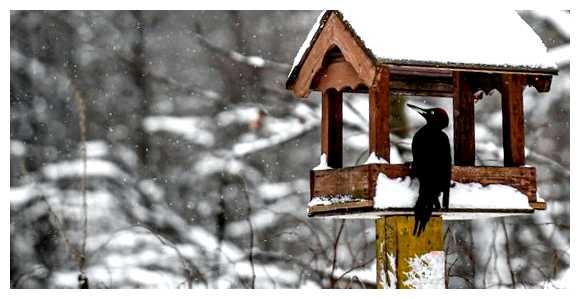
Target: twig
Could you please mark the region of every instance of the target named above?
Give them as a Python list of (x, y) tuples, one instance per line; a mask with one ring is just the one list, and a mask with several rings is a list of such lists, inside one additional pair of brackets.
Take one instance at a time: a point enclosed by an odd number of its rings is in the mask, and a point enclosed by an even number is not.
[(246, 182), (244, 178), (240, 176), (241, 181), (242, 185), (242, 189), (248, 206), (247, 211), (247, 217), (246, 217), (248, 224), (250, 232), (249, 241), (250, 239), (249, 252), (249, 260), (251, 267), (252, 274), (251, 285), (251, 289), (255, 289), (255, 282), (256, 276), (255, 272), (253, 252), (254, 242), (254, 235), (253, 226), (250, 218), (252, 211), (251, 207), (251, 203), (248, 195)]
[(506, 261), (508, 268), (510, 272), (510, 276), (512, 283), (512, 288), (516, 289), (516, 280), (511, 262), (511, 257), (508, 234), (504, 219), (502, 217), (501, 221), (504, 234), (505, 242), (506, 257)]
[(336, 261), (337, 255), (338, 245), (342, 232), (344, 228), (345, 221), (343, 218), (340, 223), (339, 230), (335, 239), (333, 247), (333, 252), (332, 265), (330, 275), (330, 288), (334, 288), (335, 284), (337, 281), (334, 277), (334, 273), (336, 266)]
[(227, 50), (220, 47), (216, 45), (211, 42), (203, 35), (202, 30), (200, 23), (195, 23), (194, 26), (195, 30), (194, 35), (199, 41), (201, 45), (209, 49), (211, 52), (219, 54), (235, 62), (242, 63), (249, 66), (257, 68), (269, 68), (283, 72), (288, 72), (291, 67), (289, 64), (278, 62), (255, 56), (247, 56), (243, 54), (233, 50)]
[(75, 87), (74, 92), (74, 96), (79, 114), (80, 144), (80, 149), (83, 168), (80, 184), (80, 189), (82, 196), (82, 211), (83, 215), (82, 232), (82, 236), (80, 252), (79, 271), (79, 288), (85, 289), (89, 288), (89, 282), (85, 272), (86, 268), (86, 247), (88, 231), (88, 214), (86, 190), (87, 170), (87, 162), (86, 139), (87, 130), (86, 125), (86, 109), (85, 102), (79, 91)]

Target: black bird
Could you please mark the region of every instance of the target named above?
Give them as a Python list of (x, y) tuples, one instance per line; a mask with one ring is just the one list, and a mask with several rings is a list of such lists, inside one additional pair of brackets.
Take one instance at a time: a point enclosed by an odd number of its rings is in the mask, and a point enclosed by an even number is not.
[(411, 104), (406, 105), (416, 111), (424, 117), (427, 123), (417, 131), (412, 140), (412, 149), (413, 161), (411, 165), (411, 176), (418, 178), (420, 185), (418, 198), (414, 208), (415, 222), (413, 234), (419, 236), (424, 230), (432, 214), (433, 210), (441, 210), (439, 199), (440, 194), (443, 193), (443, 208), (448, 211), (449, 203), (449, 197), (451, 174), (451, 154), (450, 145), (448, 137), (442, 130), (448, 126), (449, 120), (446, 111), (440, 108), (424, 109)]

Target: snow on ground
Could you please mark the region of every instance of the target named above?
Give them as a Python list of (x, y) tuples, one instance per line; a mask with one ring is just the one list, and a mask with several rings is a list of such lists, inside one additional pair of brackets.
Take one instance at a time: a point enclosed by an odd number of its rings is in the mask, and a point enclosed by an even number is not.
[[(380, 60), (415, 61), (438, 63), (477, 64), (504, 67), (556, 68), (556, 65), (547, 53), (545, 45), (535, 33), (515, 11), (502, 10), (486, 11), (476, 10), (457, 15), (454, 11), (439, 11), (435, 14), (428, 10), (400, 11), (389, 9), (388, 17), (384, 17), (385, 10), (378, 9), (369, 11), (357, 10), (345, 10), (341, 11), (345, 19), (371, 52)], [(324, 11), (314, 24), (295, 57), (292, 69), (296, 67), (305, 52), (311, 45), (312, 39), (320, 26), (320, 21)], [(493, 18), (494, 22), (484, 22), (474, 21), (474, 16), (483, 16)], [(470, 43), (456, 36), (465, 36), (473, 39)], [(412, 26), (418, 23), (429, 24), (429, 26)], [(385, 35), (390, 40), (395, 43), (385, 42)], [(494, 47), (486, 44), (502, 45), (502, 47)], [(380, 19), (380, 25), (375, 21)], [(407, 30), (398, 30), (403, 27)]]
[[(194, 226), (188, 229), (187, 238), (184, 243), (174, 244), (142, 227), (135, 227), (120, 231), (112, 235), (92, 236), (88, 244), (90, 252), (97, 252), (92, 264), (87, 270), (88, 277), (93, 285), (103, 287), (132, 287), (136, 285), (146, 288), (166, 288), (187, 287), (187, 281), (185, 268), (190, 261), (208, 279), (208, 285), (199, 280), (192, 281), (192, 288), (223, 288), (240, 287), (240, 277), (247, 281), (252, 275), (252, 266), (248, 260), (246, 251), (227, 241), (219, 242), (215, 235), (201, 227)], [(293, 287), (300, 282), (299, 274), (292, 270), (287, 270), (272, 264), (266, 264), (254, 263), (254, 269), (257, 288), (268, 288)], [(53, 280), (56, 287), (77, 287), (77, 271), (63, 271), (54, 273)], [(213, 262), (207, 263), (216, 258), (220, 264), (219, 276), (211, 278)], [(318, 285), (310, 281), (302, 282), (314, 287)], [(185, 273), (177, 276), (173, 273)]]
[(419, 289), (445, 289), (445, 251), (433, 251), (422, 255), (407, 259), (410, 267), (409, 271), (405, 273), (405, 279), (402, 283), (410, 288)]
[[(496, 184), (484, 186), (478, 183), (465, 183), (451, 182), (456, 185), (450, 189), (450, 193), (449, 208), (458, 209), (530, 209), (527, 196), (512, 187)], [(377, 180), (376, 193), (374, 200), (374, 207), (378, 209), (413, 207), (417, 198), (419, 185), (418, 180), (413, 180), (409, 177), (391, 179), (384, 174), (380, 173)]]
[(208, 121), (197, 117), (185, 117), (163, 116), (150, 116), (144, 119), (144, 127), (146, 131), (150, 133), (161, 132), (167, 132), (182, 136), (189, 141), (193, 143), (208, 147), (212, 146), (215, 142), (213, 134), (207, 129)]

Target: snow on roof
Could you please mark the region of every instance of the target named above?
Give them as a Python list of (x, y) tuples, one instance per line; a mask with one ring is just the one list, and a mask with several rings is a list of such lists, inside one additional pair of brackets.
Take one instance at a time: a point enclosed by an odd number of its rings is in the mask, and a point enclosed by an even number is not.
[[(442, 64), (459, 67), (486, 67), (524, 71), (555, 72), (557, 67), (552, 58), (547, 54), (546, 47), (535, 33), (515, 11), (499, 10), (493, 11), (470, 11), (459, 13), (454, 10), (443, 10), (435, 12), (428, 10), (398, 11), (372, 10), (339, 11), (353, 31), (364, 44), (367, 49), (379, 62), (404, 64), (437, 66)], [(313, 39), (329, 15), (324, 10), (318, 18), (296, 56), (290, 74), (300, 66), (303, 56), (313, 43)]]

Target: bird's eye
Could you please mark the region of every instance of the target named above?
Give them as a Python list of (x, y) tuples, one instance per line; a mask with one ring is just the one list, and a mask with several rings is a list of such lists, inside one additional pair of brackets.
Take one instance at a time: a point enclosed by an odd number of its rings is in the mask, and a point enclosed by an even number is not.
[(431, 111), (430, 114), (434, 115), (434, 111)]

